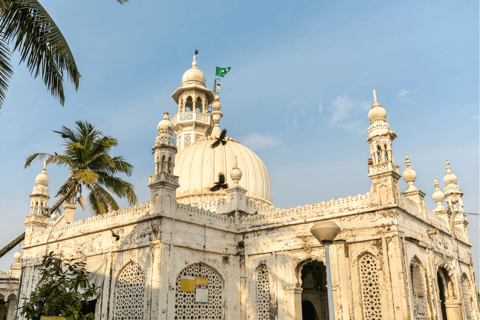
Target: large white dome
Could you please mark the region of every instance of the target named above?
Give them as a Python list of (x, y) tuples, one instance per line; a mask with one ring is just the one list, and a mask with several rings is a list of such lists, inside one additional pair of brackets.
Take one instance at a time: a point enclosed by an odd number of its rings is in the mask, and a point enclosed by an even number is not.
[(177, 190), (177, 201), (186, 204), (192, 204), (214, 200), (226, 196), (225, 189), (213, 193), (210, 189), (218, 179), (219, 173), (223, 173), (229, 186), (233, 186), (233, 182), (229, 174), (235, 166), (235, 157), (237, 157), (238, 165), (242, 172), (242, 177), (240, 182), (240, 186), (246, 189), (248, 198), (271, 203), (272, 199), (272, 191), (270, 178), (267, 169), (259, 157), (249, 149), (231, 138), (227, 138), (227, 143), (212, 149), (211, 145), (216, 141), (212, 138), (204, 138), (181, 150), (176, 156), (176, 161), (174, 170), (174, 174), (179, 176), (179, 182), (180, 186)]

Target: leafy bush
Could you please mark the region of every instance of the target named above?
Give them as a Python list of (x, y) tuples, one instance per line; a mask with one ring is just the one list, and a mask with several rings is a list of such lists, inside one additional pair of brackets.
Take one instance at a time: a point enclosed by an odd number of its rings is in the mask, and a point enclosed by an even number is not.
[(94, 314), (92, 313), (85, 315), (81, 313), (82, 304), (88, 304), (87, 300), (96, 296), (96, 291), (99, 287), (94, 287), (88, 280), (88, 274), (85, 268), (85, 263), (81, 262), (70, 263), (62, 261), (54, 255), (53, 251), (43, 257), (42, 264), (40, 269), (41, 277), (39, 285), (35, 291), (32, 291), (29, 298), (22, 298), (26, 300), (24, 304), (20, 309), (20, 313), (27, 319), (34, 320), (40, 320), (42, 315), (47, 316), (62, 316), (67, 318), (67, 320), (94, 320)]

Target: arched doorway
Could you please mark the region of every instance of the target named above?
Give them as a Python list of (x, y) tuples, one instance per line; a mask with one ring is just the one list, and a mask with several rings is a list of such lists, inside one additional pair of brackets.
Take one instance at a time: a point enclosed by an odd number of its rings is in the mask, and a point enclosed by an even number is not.
[(318, 320), (317, 314), (315, 308), (311, 302), (307, 300), (303, 300), (302, 303), (302, 319), (305, 320)]
[(439, 298), (441, 306), (441, 310), (442, 318), (443, 320), (447, 320), (446, 309), (445, 301), (446, 301), (445, 291), (446, 287), (446, 283), (444, 283), (444, 279), (440, 270), (438, 271), (437, 272), (437, 278), (439, 293)]
[(303, 320), (328, 320), (328, 302), (327, 291), (326, 268), (323, 262), (317, 261), (309, 261), (304, 264), (301, 269), (302, 290), (302, 308)]
[(437, 279), (439, 296), (441, 311), (442, 316), (443, 320), (451, 320), (462, 319), (462, 312), (461, 308), (462, 306), (456, 293), (456, 285), (453, 280), (448, 271), (444, 267), (440, 267), (437, 272)]

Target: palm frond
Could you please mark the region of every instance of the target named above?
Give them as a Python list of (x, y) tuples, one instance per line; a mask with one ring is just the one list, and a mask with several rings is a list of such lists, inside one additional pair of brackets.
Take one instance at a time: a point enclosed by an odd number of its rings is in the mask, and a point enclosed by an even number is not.
[(99, 174), (98, 183), (103, 186), (104, 186), (120, 198), (127, 198), (129, 205), (134, 205), (138, 203), (138, 199), (134, 191), (133, 185), (117, 177), (110, 176), (106, 174)]
[(10, 62), (11, 53), (3, 39), (0, 39), (0, 107), (4, 103), (9, 80), (13, 74), (11, 67)]
[(50, 157), (53, 155), (46, 153), (34, 153), (34, 154), (28, 157), (25, 164), (24, 168), (26, 168), (31, 165), (33, 161), (37, 159), (42, 160), (46, 157)]
[(59, 99), (63, 106), (65, 102), (65, 96), (63, 87), (64, 73), (66, 73), (67, 77), (74, 85), (76, 90), (78, 90), (80, 78), (81, 77), (72, 53), (66, 40), (55, 22), (41, 4), (36, 0), (1, 0), (3, 15), (1, 21), (0, 28), (4, 33), (4, 38), (6, 42), (14, 41), (14, 51), (19, 50), (21, 57), (20, 63), (26, 62), (31, 74), (36, 78), (40, 75), (47, 88), (55, 98)]

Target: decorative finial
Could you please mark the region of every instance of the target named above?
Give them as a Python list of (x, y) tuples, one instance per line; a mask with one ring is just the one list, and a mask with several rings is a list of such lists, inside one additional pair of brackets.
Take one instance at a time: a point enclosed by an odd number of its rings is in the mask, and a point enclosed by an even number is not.
[(163, 120), (169, 120), (169, 116), (168, 118), (169, 113), (168, 112), (164, 112), (164, 115)]
[(46, 169), (47, 162), (46, 164), (46, 162), (48, 161), (44, 160), (44, 165), (43, 166), (42, 173), (45, 173)]
[(406, 155), (405, 158), (405, 163), (408, 169), (409, 167), (410, 169), (410, 161), (408, 157), (408, 155)]
[(233, 180), (235, 185), (239, 185), (239, 181), (241, 180), (242, 175), (242, 171), (238, 168), (237, 157), (236, 155), (235, 158), (235, 165), (232, 169), (230, 175), (232, 179)]
[(193, 56), (192, 68), (196, 68), (195, 69), (197, 68), (196, 55)]
[(447, 159), (446, 162), (446, 166), (447, 172), (451, 172), (450, 167), (449, 161)]
[(434, 182), (435, 180), (434, 185), (435, 189), (439, 189), (439, 184), (437, 180), (437, 178), (435, 178)]
[(374, 106), (379, 106), (379, 104), (377, 100), (376, 91), (376, 90), (377, 89), (373, 88), (374, 104)]
[(417, 174), (416, 173), (410, 166), (410, 161), (408, 157), (406, 154), (405, 159), (406, 168), (403, 174), (403, 176), (404, 180), (408, 183), (408, 187), (406, 191), (412, 191), (417, 189), (414, 185), (414, 183), (416, 179)]
[(434, 212), (447, 210), (446, 209), (443, 205), (444, 198), (444, 194), (439, 188), (439, 184), (436, 178), (434, 183), (435, 189), (432, 195), (433, 200), (437, 203), (437, 207), (433, 210)]

